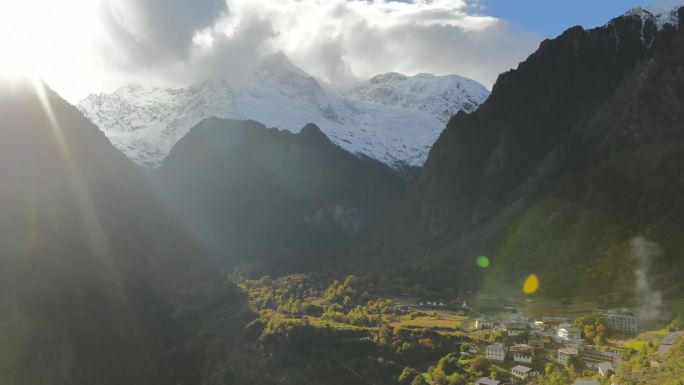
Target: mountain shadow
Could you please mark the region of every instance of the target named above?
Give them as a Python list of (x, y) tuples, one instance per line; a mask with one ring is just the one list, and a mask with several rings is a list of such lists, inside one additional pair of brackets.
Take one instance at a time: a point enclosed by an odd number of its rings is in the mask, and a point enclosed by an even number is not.
[(385, 165), (367, 157), (353, 155), (334, 144), (314, 124), (307, 125), (297, 134), (267, 128), (256, 122), (211, 118), (203, 121), (178, 142), (157, 172), (160, 187), (170, 206), (175, 208), (197, 238), (206, 245), (217, 259), (226, 264), (246, 264), (266, 266), (270, 269), (294, 271), (328, 263), (339, 263), (355, 246), (363, 243), (371, 232), (382, 220), (403, 191), (406, 182)]
[[(22, 80), (0, 84), (0, 222), (0, 344), (0, 383), (19, 385), (61, 384), (195, 384), (222, 375), (214, 364), (221, 361), (231, 340), (230, 333), (244, 323), (249, 314), (242, 295), (220, 277), (204, 249), (191, 239), (145, 183), (142, 171), (111, 145), (103, 134), (83, 117), (80, 112), (43, 85)], [(225, 324), (218, 334), (206, 324), (220, 321)]]

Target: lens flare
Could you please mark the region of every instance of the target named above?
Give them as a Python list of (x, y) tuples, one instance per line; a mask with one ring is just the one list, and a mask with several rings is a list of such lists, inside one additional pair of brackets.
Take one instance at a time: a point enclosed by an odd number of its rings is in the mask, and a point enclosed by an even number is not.
[(523, 291), (524, 293), (529, 295), (534, 293), (538, 290), (539, 286), (539, 281), (538, 277), (534, 274), (530, 274), (525, 281), (523, 285)]
[(483, 255), (478, 257), (477, 257), (476, 261), (478, 266), (483, 269), (489, 267), (490, 263), (490, 261), (488, 257)]

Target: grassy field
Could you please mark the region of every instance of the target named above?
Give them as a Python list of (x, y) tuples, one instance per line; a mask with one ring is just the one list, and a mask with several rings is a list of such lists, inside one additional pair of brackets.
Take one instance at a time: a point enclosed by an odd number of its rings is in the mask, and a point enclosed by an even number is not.
[(649, 344), (657, 346), (660, 342), (669, 332), (665, 329), (644, 332), (633, 338), (611, 340), (610, 342), (616, 346), (621, 347), (626, 349), (631, 348), (638, 351), (643, 351), (644, 347), (649, 345)]
[(414, 328), (425, 328), (436, 329), (436, 331), (455, 332), (461, 333), (470, 328), (472, 322), (470, 318), (466, 316), (460, 315), (450, 311), (441, 310), (439, 311), (430, 311), (431, 315), (418, 317), (414, 319), (406, 317), (396, 322), (389, 324), (393, 327)]

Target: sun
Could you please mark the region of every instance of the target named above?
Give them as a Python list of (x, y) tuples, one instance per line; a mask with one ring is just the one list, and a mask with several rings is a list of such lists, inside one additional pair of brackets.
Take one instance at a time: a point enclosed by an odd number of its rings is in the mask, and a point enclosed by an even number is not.
[(21, 80), (30, 79), (32, 83), (40, 77), (35, 73), (25, 66), (7, 63), (0, 63), (0, 77), (3, 81), (8, 82), (6, 81), (15, 82)]
[(99, 24), (97, 14), (101, 0), (0, 0), (0, 77), (7, 79), (30, 78), (40, 78), (59, 90), (60, 94), (64, 93), (76, 95), (77, 88), (98, 82), (92, 76), (97, 72), (93, 70), (93, 55), (94, 39), (98, 34)]

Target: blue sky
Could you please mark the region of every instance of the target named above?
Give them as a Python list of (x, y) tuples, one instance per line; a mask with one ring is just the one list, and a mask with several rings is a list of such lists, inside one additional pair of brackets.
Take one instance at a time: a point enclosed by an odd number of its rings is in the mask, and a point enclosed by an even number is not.
[(497, 17), (508, 21), (515, 27), (535, 33), (547, 38), (554, 37), (569, 27), (580, 24), (584, 27), (593, 27), (605, 24), (609, 20), (636, 6), (644, 7), (651, 4), (653, 0), (531, 0), (481, 0), (486, 9), (479, 11), (483, 14)]

